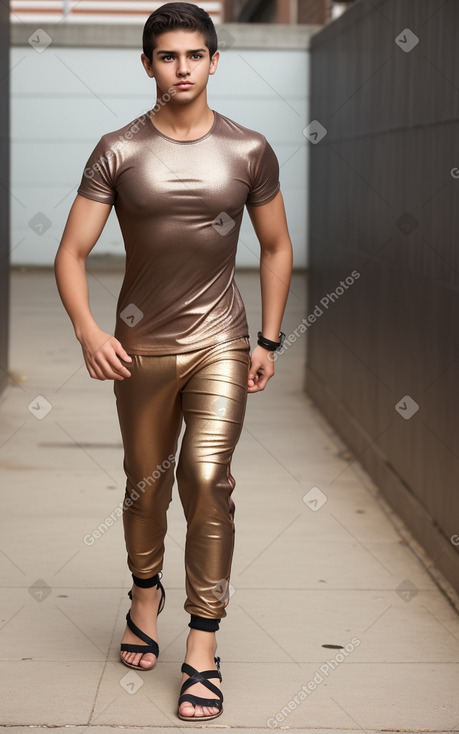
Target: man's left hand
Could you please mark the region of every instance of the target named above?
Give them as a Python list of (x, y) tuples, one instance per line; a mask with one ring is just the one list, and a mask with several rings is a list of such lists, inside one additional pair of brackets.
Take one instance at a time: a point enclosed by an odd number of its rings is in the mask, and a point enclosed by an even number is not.
[(253, 351), (251, 357), (251, 361), (248, 378), (248, 392), (251, 393), (262, 391), (265, 387), (268, 381), (274, 374), (274, 352), (269, 351), (258, 345)]

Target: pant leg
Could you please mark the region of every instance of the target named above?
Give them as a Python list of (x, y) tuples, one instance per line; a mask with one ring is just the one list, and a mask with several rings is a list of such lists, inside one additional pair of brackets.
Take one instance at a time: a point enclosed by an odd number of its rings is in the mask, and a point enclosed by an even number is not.
[(201, 356), (177, 355), (179, 380), (186, 380), (182, 389), (182, 407), (186, 428), (184, 433), (177, 472), (178, 487), (187, 522), (185, 558), (187, 596), (184, 607), (189, 614), (211, 619), (226, 617), (225, 607), (229, 600), (228, 588), (234, 545), (234, 516), (235, 506), (231, 496), (236, 483), (231, 473), (231, 459), (242, 429), (246, 406), (248, 373), (250, 362), (250, 346), (248, 336), (202, 350)]
[(177, 443), (182, 421), (180, 392), (176, 372), (176, 359), (175, 355), (155, 356), (132, 355), (132, 363), (124, 363), (131, 372), (131, 377), (113, 383), (124, 449), (124, 467), (127, 478), (123, 517), (124, 530), (129, 568), (136, 577), (144, 579), (152, 577), (163, 568), (164, 540), (167, 529), (167, 510), (171, 501)]

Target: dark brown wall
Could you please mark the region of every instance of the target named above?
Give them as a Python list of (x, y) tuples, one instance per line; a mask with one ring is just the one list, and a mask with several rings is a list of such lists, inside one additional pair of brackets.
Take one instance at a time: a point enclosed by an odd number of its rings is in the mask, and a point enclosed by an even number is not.
[[(294, 7), (289, 0), (224, 0), (224, 22), (236, 22), (241, 19), (245, 22), (296, 22), (296, 19), (291, 17), (291, 13), (295, 12)], [(297, 0), (296, 6), (297, 10), (297, 22), (301, 24), (324, 24), (329, 20), (331, 0)]]
[(8, 353), (9, 286), (9, 193), (10, 189), (9, 176), (9, 85), (10, 81), (9, 72), (9, 2), (1, 2), (0, 7), (0, 393), (4, 389), (7, 383)]
[(298, 18), (298, 23), (303, 24), (324, 24), (329, 20), (331, 3), (330, 0), (297, 0)]
[(276, 14), (277, 0), (226, 0), (224, 6), (226, 22), (251, 22), (268, 23), (276, 21)]
[[(380, 489), (451, 584), (459, 591), (459, 350), (459, 53), (458, 48), (459, 2), (433, 0), (359, 0), (340, 18), (312, 37), (311, 107), (309, 120), (318, 120), (328, 131), (319, 143), (310, 143), (310, 258), (308, 314), (315, 312), (320, 316), (307, 330), (307, 364), (306, 389), (373, 478)], [(320, 304), (356, 269), (360, 276), (333, 302)], [(409, 405), (402, 402), (399, 413), (395, 407), (407, 394), (420, 408), (407, 420)], [(400, 41), (406, 49), (412, 31), (420, 42), (406, 53), (394, 40), (407, 28)]]

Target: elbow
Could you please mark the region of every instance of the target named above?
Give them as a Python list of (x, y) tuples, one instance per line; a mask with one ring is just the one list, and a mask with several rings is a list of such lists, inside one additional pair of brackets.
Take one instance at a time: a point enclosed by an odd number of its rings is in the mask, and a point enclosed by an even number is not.
[(273, 239), (272, 241), (264, 243), (262, 249), (261, 256), (264, 257), (283, 256), (286, 258), (293, 258), (293, 249), (292, 244), (289, 238), (283, 238), (281, 239)]
[(63, 244), (63, 240), (62, 239), (54, 258), (54, 271), (56, 272), (61, 266), (64, 267), (65, 263), (77, 261), (76, 262), (85, 269), (86, 256), (78, 252), (76, 248), (72, 247), (68, 240), (66, 245)]
[(57, 277), (60, 268), (61, 260), (62, 262), (63, 250), (62, 243), (61, 243), (56, 252), (53, 263), (53, 267), (55, 276)]
[(59, 261), (60, 247), (59, 247), (54, 258), (53, 264), (53, 268), (55, 276), (57, 276), (58, 264)]

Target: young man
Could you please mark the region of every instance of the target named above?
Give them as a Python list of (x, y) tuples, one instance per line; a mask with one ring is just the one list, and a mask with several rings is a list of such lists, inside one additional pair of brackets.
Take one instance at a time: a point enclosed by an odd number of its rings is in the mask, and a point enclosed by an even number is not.
[[(102, 136), (88, 160), (54, 263), (59, 291), (74, 326), (91, 378), (113, 379), (124, 449), (124, 466), (127, 478), (123, 518), (129, 569), (133, 576), (132, 604), (121, 646), (121, 662), (142, 671), (154, 667), (158, 654), (156, 618), (164, 603), (164, 590), (159, 579), (163, 564), (166, 512), (171, 499), (176, 451), (182, 420), (186, 424), (177, 469), (178, 487), (187, 522), (185, 561), (187, 597), (183, 608), (191, 615), (178, 713), (181, 719), (213, 719), (222, 712), (221, 676), (215, 634), (226, 612), (234, 539), (234, 505), (231, 496), (235, 483), (230, 471), (232, 455), (242, 430), (247, 394), (262, 391), (274, 373), (273, 351), (280, 345), (282, 320), (291, 278), (292, 251), (279, 184), (277, 158), (265, 138), (210, 109), (206, 93), (209, 75), (216, 73), (219, 57), (215, 27), (204, 10), (187, 3), (168, 3), (152, 13), (145, 24), (141, 60), (146, 72), (156, 83), (157, 102), (151, 111), (118, 130)], [(84, 263), (97, 241), (114, 204), (126, 248), (126, 270), (118, 302), (115, 336), (99, 330), (90, 310)], [(262, 322), (258, 342), (251, 355), (245, 309), (234, 279), (234, 261), (244, 205), (248, 208), (261, 248)]]

